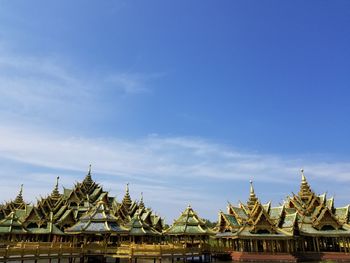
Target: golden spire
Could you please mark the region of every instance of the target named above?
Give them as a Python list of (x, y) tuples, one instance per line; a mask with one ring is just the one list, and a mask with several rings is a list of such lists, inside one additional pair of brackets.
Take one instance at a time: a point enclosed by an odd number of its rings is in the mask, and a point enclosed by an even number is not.
[(51, 198), (54, 199), (58, 199), (60, 198), (60, 194), (58, 188), (59, 180), (59, 176), (57, 176), (56, 179), (56, 183), (54, 188), (51, 194)]
[(143, 200), (143, 192), (141, 192), (141, 196), (139, 206), (139, 208), (144, 209), (142, 208), (146, 208), (145, 207)]
[(91, 163), (89, 166), (88, 173), (85, 178), (83, 182), (84, 183), (88, 185), (92, 185), (93, 183), (92, 177), (91, 174)]
[(127, 183), (126, 186), (126, 190), (122, 203), (127, 206), (130, 207), (132, 203), (131, 198), (129, 192), (129, 183)]
[(14, 201), (14, 202), (18, 204), (23, 203), (24, 203), (23, 196), (23, 184), (21, 184), (20, 190), (17, 196)]
[(247, 202), (249, 210), (250, 209), (252, 209), (257, 201), (258, 201), (258, 198), (256, 197), (253, 185), (253, 181), (251, 179), (250, 181), (250, 194), (248, 202)]
[(300, 170), (301, 174), (301, 183), (300, 187), (299, 196), (302, 198), (306, 198), (312, 194), (311, 188), (310, 187), (308, 183), (304, 174), (304, 169), (302, 169)]
[(255, 196), (255, 194), (252, 180), (250, 180), (250, 196)]
[(304, 169), (299, 170), (301, 171), (301, 173), (302, 183), (306, 183), (306, 181), (307, 183), (306, 178), (304, 174)]

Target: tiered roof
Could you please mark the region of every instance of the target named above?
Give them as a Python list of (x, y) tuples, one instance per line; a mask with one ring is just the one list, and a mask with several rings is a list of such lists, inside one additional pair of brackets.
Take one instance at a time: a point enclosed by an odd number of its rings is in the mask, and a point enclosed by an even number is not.
[(6, 218), (1, 221), (0, 222), (0, 234), (26, 234), (29, 232), (28, 231), (24, 226), (23, 224), (16, 215), (16, 213), (15, 212), (11, 212)]
[(178, 219), (176, 219), (171, 227), (164, 231), (164, 233), (168, 235), (185, 236), (185, 235), (190, 236), (207, 235), (211, 235), (215, 232), (211, 230), (202, 219), (201, 220), (195, 211), (194, 211), (190, 205), (188, 205), (188, 206)]
[[(152, 233), (157, 234), (161, 233), (163, 229), (163, 220), (152, 212), (149, 208), (146, 208), (142, 196), (139, 203), (132, 201), (129, 192), (129, 186), (127, 185), (126, 194), (120, 204), (115, 197), (110, 197), (106, 191), (92, 179), (91, 164), (85, 177), (81, 182), (77, 182), (72, 189), (65, 188), (62, 194), (59, 190), (59, 177), (56, 178), (56, 182), (51, 193), (44, 198), (40, 198), (36, 205), (29, 205), (24, 202), (23, 197), (23, 185), (15, 200), (0, 206), (0, 222), (3, 222), (3, 230), (0, 229), (0, 235), (4, 231), (10, 217), (14, 223), (14, 226), (21, 225), (28, 234), (44, 234), (63, 235), (65, 230), (68, 233), (78, 233), (82, 234), (101, 233), (124, 234), (129, 233), (128, 225), (132, 228), (132, 232), (136, 231), (139, 222), (146, 234)], [(137, 210), (138, 216), (134, 217)]]
[(66, 233), (77, 234), (128, 234), (128, 229), (119, 224), (118, 218), (112, 215), (106, 205), (103, 201), (99, 201), (96, 206), (91, 208), (85, 215), (81, 217), (77, 223), (71, 227), (65, 230)]
[(229, 203), (228, 206), (228, 211), (227, 215), (222, 212), (219, 213), (219, 220), (216, 229), (218, 232), (216, 237), (231, 237), (248, 238), (262, 236), (266, 238), (290, 238), (292, 229), (287, 229), (280, 227), (281, 223), (281, 218), (284, 211), (284, 207), (272, 208), (270, 203), (262, 205), (255, 193), (253, 182), (250, 180), (250, 188), (249, 197), (246, 205), (242, 203), (237, 207)]
[(18, 194), (15, 199), (11, 201), (6, 203), (3, 207), (2, 209), (5, 215), (7, 215), (12, 212), (16, 210), (17, 209), (24, 209), (27, 204), (25, 202), (23, 198), (23, 183), (20, 188), (20, 190)]
[(129, 235), (134, 236), (158, 236), (162, 234), (155, 229), (149, 224), (146, 223), (141, 217), (139, 213), (137, 211), (131, 220), (127, 225), (127, 226), (129, 229)]
[(317, 196), (312, 190), (304, 174), (304, 170), (301, 170), (301, 183), (299, 193), (288, 197), (284, 204), (278, 207), (271, 207), (271, 204), (262, 205), (255, 194), (252, 182), (250, 182), (250, 193), (247, 205), (241, 203), (238, 207), (234, 206), (229, 203), (227, 215), (220, 211), (218, 224), (216, 228), (218, 231), (217, 237), (239, 237), (243, 238), (251, 236), (269, 238), (267, 237), (289, 238), (295, 235), (328, 236), (341, 236), (350, 234), (349, 218), (349, 206), (341, 208), (334, 208), (334, 198), (327, 199), (325, 194)]

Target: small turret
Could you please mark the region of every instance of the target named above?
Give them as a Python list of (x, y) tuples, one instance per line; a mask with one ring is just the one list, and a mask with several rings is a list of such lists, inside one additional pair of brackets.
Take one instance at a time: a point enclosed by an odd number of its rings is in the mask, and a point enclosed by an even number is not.
[(55, 200), (59, 199), (61, 195), (60, 194), (58, 189), (59, 177), (58, 175), (56, 178), (56, 183), (54, 188), (52, 192), (50, 197)]
[(139, 208), (142, 209), (146, 208), (145, 207), (143, 199), (143, 194), (141, 191), (141, 196), (139, 204)]
[(83, 184), (84, 184), (88, 186), (90, 186), (94, 183), (92, 179), (91, 172), (91, 165), (90, 163), (88, 173), (85, 178), (84, 177)]
[(24, 203), (23, 196), (23, 184), (21, 184), (20, 190), (14, 201), (15, 204), (22, 204)]
[(247, 203), (249, 209), (252, 210), (252, 209), (258, 200), (258, 198), (256, 197), (254, 189), (252, 180), (250, 180), (250, 194), (249, 199)]
[(122, 199), (122, 204), (128, 208), (131, 206), (132, 202), (129, 192), (129, 183), (127, 183), (126, 188), (125, 194), (123, 200)]
[(300, 188), (299, 195), (301, 198), (302, 199), (308, 199), (313, 193), (308, 183), (304, 174), (304, 170), (302, 168), (301, 170), (301, 183)]

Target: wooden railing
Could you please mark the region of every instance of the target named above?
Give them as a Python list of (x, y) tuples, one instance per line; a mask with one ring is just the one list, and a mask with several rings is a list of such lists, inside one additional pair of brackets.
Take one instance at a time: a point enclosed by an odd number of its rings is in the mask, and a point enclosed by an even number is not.
[(0, 245), (0, 261), (4, 262), (5, 261), (20, 259), (42, 259), (56, 257), (60, 258), (71, 257), (78, 257), (82, 254), (83, 250), (79, 247), (75, 247), (68, 243), (58, 243), (36, 242), (22, 242), (16, 243), (13, 242)]
[(119, 246), (103, 243), (94, 242), (79, 246), (72, 243), (60, 243), (38, 242), (19, 242), (17, 243), (8, 243), (1, 245), (0, 243), (0, 261), (20, 259), (40, 259), (56, 257), (59, 258), (67, 258), (80, 257), (83, 255), (105, 255), (122, 258), (151, 258), (174, 257), (184, 257), (199, 256), (204, 254), (225, 252), (226, 249), (221, 247), (212, 247), (206, 244), (202, 244), (199, 246), (191, 247), (181, 244), (164, 244), (160, 245), (140, 244), (123, 244)]

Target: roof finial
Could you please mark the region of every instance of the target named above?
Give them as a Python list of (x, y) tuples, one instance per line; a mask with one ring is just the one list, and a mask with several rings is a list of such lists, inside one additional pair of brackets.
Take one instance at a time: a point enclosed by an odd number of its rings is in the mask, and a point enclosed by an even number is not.
[(20, 190), (14, 202), (18, 204), (21, 203), (23, 203), (24, 202), (23, 197), (23, 184), (21, 184)]
[(91, 167), (92, 167), (90, 163), (89, 167), (88, 172), (84, 180), (83, 181), (84, 184), (88, 186), (90, 186), (94, 183), (92, 179), (91, 172)]
[(302, 167), (300, 171), (301, 172), (302, 180), (302, 182), (306, 182), (306, 179), (304, 174), (304, 170)]
[(305, 199), (306, 199), (313, 193), (308, 183), (304, 174), (304, 169), (302, 169), (300, 170), (301, 174), (301, 183), (300, 187), (299, 196)]
[(253, 182), (254, 181), (250, 180), (250, 195), (255, 195), (253, 184)]
[(139, 206), (139, 208), (144, 208), (145, 206), (143, 200), (143, 192), (141, 192), (141, 196)]
[(122, 203), (128, 207), (130, 207), (132, 203), (131, 198), (129, 192), (129, 183), (127, 183), (126, 186), (126, 191), (124, 197), (122, 201)]
[(56, 179), (56, 183), (54, 188), (51, 194), (51, 198), (55, 199), (59, 199), (60, 198), (60, 194), (58, 188), (59, 180), (59, 176), (57, 176)]
[(252, 209), (258, 200), (258, 198), (256, 197), (253, 185), (253, 181), (251, 179), (250, 182), (250, 194), (247, 204), (248, 204), (248, 208), (251, 209)]

